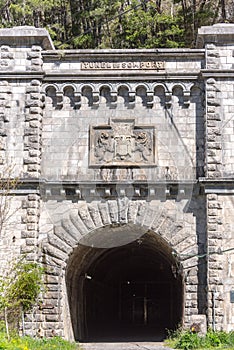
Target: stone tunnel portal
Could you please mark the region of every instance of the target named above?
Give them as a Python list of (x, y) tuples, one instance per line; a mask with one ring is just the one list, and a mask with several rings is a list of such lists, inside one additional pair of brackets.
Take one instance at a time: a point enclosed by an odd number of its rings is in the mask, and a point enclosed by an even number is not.
[(171, 249), (161, 237), (152, 232), (147, 232), (140, 238), (126, 245), (108, 249), (92, 248), (87, 246), (79, 245), (74, 252), (68, 264), (66, 277), (71, 317), (75, 340), (83, 341), (150, 340), (155, 341), (164, 339), (166, 329), (174, 329), (181, 323), (183, 315), (183, 284), (182, 275), (173, 255)]

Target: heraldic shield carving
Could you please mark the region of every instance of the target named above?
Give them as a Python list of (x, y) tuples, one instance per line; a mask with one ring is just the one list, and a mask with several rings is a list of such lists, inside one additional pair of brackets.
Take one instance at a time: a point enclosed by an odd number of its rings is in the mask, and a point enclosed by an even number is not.
[(97, 126), (91, 126), (90, 131), (90, 165), (95, 166), (156, 166), (155, 138), (155, 131), (153, 126), (135, 126), (135, 119), (112, 119), (109, 125)]

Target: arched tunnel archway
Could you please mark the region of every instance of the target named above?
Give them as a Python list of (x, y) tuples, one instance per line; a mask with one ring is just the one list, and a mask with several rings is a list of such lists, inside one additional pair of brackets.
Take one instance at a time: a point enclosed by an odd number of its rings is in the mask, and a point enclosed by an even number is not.
[[(174, 329), (182, 322), (183, 314), (183, 281), (181, 268), (176, 260), (171, 248), (162, 237), (149, 230), (138, 239), (125, 245), (111, 248), (95, 248), (79, 244), (70, 258), (67, 266), (66, 279), (71, 318), (75, 339), (79, 341), (146, 340), (158, 341), (164, 338), (168, 329)], [(107, 226), (101, 230), (108, 230)]]

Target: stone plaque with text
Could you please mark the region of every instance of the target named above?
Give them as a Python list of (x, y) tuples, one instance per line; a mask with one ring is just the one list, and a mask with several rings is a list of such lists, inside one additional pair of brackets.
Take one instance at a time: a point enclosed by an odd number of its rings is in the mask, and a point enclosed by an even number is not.
[(81, 63), (81, 69), (84, 70), (152, 70), (157, 71), (166, 69), (165, 68), (165, 62), (163, 61), (129, 61), (119, 62), (105, 61), (107, 62), (99, 61), (84, 61), (82, 62)]

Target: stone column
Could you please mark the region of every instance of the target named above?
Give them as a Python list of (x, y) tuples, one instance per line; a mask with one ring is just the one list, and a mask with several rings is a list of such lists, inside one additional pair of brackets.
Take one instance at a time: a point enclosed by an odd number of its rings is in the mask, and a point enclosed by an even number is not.
[[(38, 188), (40, 175), (41, 157), (41, 137), (43, 105), (43, 95), (41, 89), (42, 81), (44, 77), (42, 51), (54, 49), (52, 42), (47, 31), (43, 29), (27, 26), (22, 27), (6, 28), (0, 30), (0, 71), (1, 75), (0, 82), (0, 170), (5, 174), (4, 169), (13, 168), (11, 175), (19, 179), (20, 186), (12, 196), (19, 196), (21, 202), (14, 214), (14, 228), (12, 225), (12, 230), (14, 237), (15, 246), (19, 247), (18, 251), (14, 254), (14, 258), (17, 258), (17, 254), (25, 254), (28, 260), (35, 261), (40, 258), (38, 239), (39, 229), (40, 205), (40, 195)], [(45, 317), (40, 315), (40, 311), (36, 311), (25, 318), (25, 325), (27, 333), (34, 335), (40, 329), (41, 319), (44, 321)], [(5, 257), (6, 261), (12, 259), (11, 253), (3, 240), (0, 247), (6, 252)]]
[(207, 250), (208, 274), (207, 278), (208, 286), (208, 325), (214, 329), (222, 329), (226, 327), (224, 320), (226, 316), (224, 289), (224, 283), (227, 273), (224, 262), (225, 260), (224, 253), (228, 245), (225, 235), (224, 226), (222, 222), (225, 212), (223, 206), (223, 202), (220, 198), (219, 194), (224, 193), (228, 195), (232, 193), (227, 186), (227, 180), (233, 178), (234, 162), (233, 124), (234, 92), (234, 60), (233, 56), (234, 48), (234, 24), (217, 24), (210, 27), (201, 27), (198, 34), (198, 47), (205, 47), (205, 60), (202, 75), (205, 85), (206, 101), (205, 99), (206, 109), (205, 119), (206, 127), (205, 137), (206, 147), (206, 153), (205, 176), (204, 182), (207, 205)]

